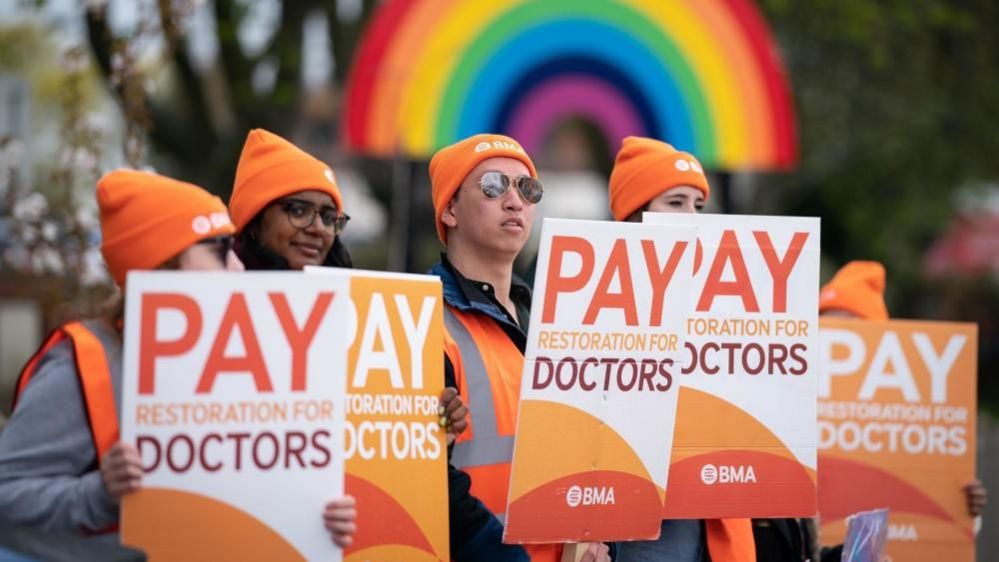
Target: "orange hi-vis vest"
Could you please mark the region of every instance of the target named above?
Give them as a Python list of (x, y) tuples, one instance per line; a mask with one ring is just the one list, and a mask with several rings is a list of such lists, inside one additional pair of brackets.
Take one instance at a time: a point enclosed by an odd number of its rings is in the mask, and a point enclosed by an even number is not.
[[(484, 314), (460, 311), (449, 305), (444, 306), (445, 352), (453, 367), (459, 392), (469, 407), (469, 427), (456, 440), (452, 454), (452, 464), (467, 473), (471, 480), (471, 491), (501, 522), (505, 521), (515, 431), (524, 358), (523, 354), (495, 320)], [(557, 562), (561, 556), (561, 545), (545, 544), (541, 545), (524, 545), (533, 562)]]
[(119, 440), (119, 427), (115, 404), (111, 371), (108, 364), (104, 345), (98, 336), (81, 322), (72, 322), (54, 330), (25, 366), (19, 376), (14, 395), (14, 408), (20, 395), (25, 389), (33, 376), (42, 357), (60, 343), (68, 339), (72, 346), (84, 404), (97, 456), (98, 465), (106, 452)]
[(705, 520), (705, 530), (709, 554), (712, 562), (756, 562), (756, 552), (751, 519), (745, 518), (733, 518), (729, 519), (713, 519)]
[[(469, 407), (469, 428), (456, 439), (452, 456), (452, 463), (471, 477), (471, 491), (500, 521), (504, 521), (507, 502), (524, 356), (496, 321), (484, 314), (460, 311), (447, 304), (444, 308), (445, 338), (445, 351), (453, 366), (459, 392)], [(755, 562), (755, 544), (750, 519), (716, 519), (705, 521), (706, 540), (712, 562)], [(561, 548), (556, 545), (524, 545), (534, 561), (559, 561)]]

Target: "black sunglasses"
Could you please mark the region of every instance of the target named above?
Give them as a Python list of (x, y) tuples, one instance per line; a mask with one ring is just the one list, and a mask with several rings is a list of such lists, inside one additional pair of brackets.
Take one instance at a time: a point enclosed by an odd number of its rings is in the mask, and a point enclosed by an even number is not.
[(317, 216), (319, 217), (322, 225), (328, 230), (332, 229), (335, 235), (341, 234), (350, 218), (347, 214), (341, 213), (333, 206), (317, 206), (309, 202), (290, 198), (277, 201), (275, 204), (280, 205), (292, 226), (303, 230), (308, 228), (314, 223)]
[(528, 176), (511, 177), (499, 172), (491, 171), (483, 174), (479, 181), (480, 188), (487, 198), (494, 199), (501, 197), (509, 190), (511, 186), (515, 185), (522, 198), (528, 203), (537, 204), (542, 198), (544, 191), (541, 180)]

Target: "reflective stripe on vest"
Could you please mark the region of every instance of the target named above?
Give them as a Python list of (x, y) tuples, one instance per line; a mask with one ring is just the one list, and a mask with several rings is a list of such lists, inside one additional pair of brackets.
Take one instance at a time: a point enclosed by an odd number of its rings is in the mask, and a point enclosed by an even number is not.
[[(505, 524), (506, 494), (509, 483), (509, 466), (512, 460), (514, 441), (514, 435), (500, 435), (493, 385), (482, 351), (469, 330), (451, 306), (444, 306), (445, 327), (449, 337), (458, 348), (468, 399), (471, 418), (471, 439), (454, 443), (451, 463), (459, 469), (466, 469), (480, 477), (486, 476), (485, 481), (472, 476), (472, 494), (482, 492), (478, 487), (484, 483), (486, 487), (502, 487), (502, 502), (490, 507), (488, 500), (483, 502), (500, 522)], [(531, 544), (523, 546), (533, 562), (558, 562), (562, 557), (562, 544)], [(503, 371), (502, 359), (495, 355), (496, 349), (490, 349), (486, 354), (493, 362), (488, 366), (495, 369), (494, 375), (500, 376)], [(496, 337), (503, 337), (502, 346), (511, 354), (503, 357), (513, 360), (513, 353), (521, 353), (505, 335)], [(520, 376), (522, 365), (512, 372), (514, 365), (505, 365), (507, 376)], [(502, 481), (496, 475), (503, 474)], [(479, 318), (478, 313), (469, 313)], [(456, 371), (456, 379), (461, 379)], [(522, 353), (518, 359), (523, 360)]]
[(449, 306), (444, 306), (444, 320), (446, 329), (460, 350), (469, 401), (469, 408), (473, 418), (473, 436), (471, 440), (455, 443), (452, 455), (452, 464), (459, 469), (511, 462), (513, 453), (514, 437), (499, 434), (491, 383), (484, 361), (476, 343), (464, 325)]
[(84, 405), (99, 464), (104, 455), (119, 439), (119, 428), (114, 399), (112, 378), (107, 359), (104, 345), (97, 336), (80, 322), (72, 322), (55, 330), (27, 364), (20, 374), (14, 400), (15, 407), (19, 396), (25, 389), (36, 371), (38, 363), (43, 356), (63, 340), (69, 339), (72, 345)]

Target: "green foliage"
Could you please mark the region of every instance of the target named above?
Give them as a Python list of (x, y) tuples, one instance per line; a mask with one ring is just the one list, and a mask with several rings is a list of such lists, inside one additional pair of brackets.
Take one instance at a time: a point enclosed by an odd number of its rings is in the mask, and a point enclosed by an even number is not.
[(26, 74), (36, 69), (32, 58), (29, 54), (37, 55), (47, 59), (51, 54), (52, 50), (51, 43), (42, 29), (36, 26), (27, 24), (0, 26), (0, 70), (21, 74)]
[[(954, 215), (958, 192), (999, 181), (999, 136), (995, 131), (999, 105), (999, 12), (999, 5), (991, 0), (888, 0), (874, 3), (867, 0), (761, 0), (761, 5), (780, 45), (797, 103), (802, 161), (796, 173), (772, 179), (783, 189), (779, 212), (823, 217), (823, 252), (835, 263), (864, 258), (882, 261), (888, 270), (888, 306), (894, 317), (933, 317), (971, 321), (997, 316), (994, 279), (963, 286), (929, 286), (923, 277), (923, 256), (931, 242), (946, 229)], [(971, 290), (982, 314), (973, 314), (968, 307), (943, 307), (951, 291)], [(980, 365), (983, 376), (999, 367), (999, 358), (982, 354)], [(982, 332), (981, 348), (995, 346), (996, 331)], [(982, 399), (999, 401), (995, 388), (989, 387)]]
[(79, 100), (81, 110), (91, 110), (98, 102), (102, 86), (96, 73), (89, 68), (82, 72), (73, 72), (80, 69), (67, 69), (68, 61), (64, 56), (61, 60), (52, 37), (45, 28), (33, 23), (20, 23), (0, 26), (0, 71), (23, 77), (27, 80), (31, 87), (33, 105), (44, 110), (53, 106), (65, 105), (66, 90), (72, 89), (76, 95), (83, 95)]
[(788, 177), (775, 179), (788, 188), (783, 202), (789, 212), (807, 212), (824, 218), (823, 249), (839, 262), (865, 256), (886, 262), (895, 291), (895, 312), (908, 310), (903, 297), (918, 277), (924, 246), (947, 225), (958, 188), (999, 178), (999, 135), (995, 135), (993, 116), (999, 115), (999, 41), (993, 30), (999, 27), (999, 13), (994, 3), (984, 0), (949, 2), (934, 0), (871, 2), (864, 0), (818, 0), (810, 2), (763, 0), (763, 6), (782, 49), (797, 101), (802, 153), (801, 169)]

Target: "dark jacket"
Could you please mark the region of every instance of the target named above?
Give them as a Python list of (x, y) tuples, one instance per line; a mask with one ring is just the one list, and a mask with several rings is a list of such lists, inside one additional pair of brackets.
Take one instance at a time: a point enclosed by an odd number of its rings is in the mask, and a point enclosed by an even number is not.
[[(503, 527), (499, 520), (486, 508), (484, 504), (470, 493), (471, 481), (470, 476), (448, 463), (450, 544), (451, 556), (455, 562), (527, 562), (531, 559), (521, 546), (502, 544)], [(510, 319), (508, 314), (478, 287), (459, 273), (442, 256), (442, 262), (434, 266), (429, 273), (442, 279), (444, 303), (462, 311), (474, 311), (487, 315), (501, 325), (508, 334), (519, 336), (514, 340), (522, 351), (526, 344), (526, 334)], [(445, 385), (455, 387), (456, 382), (453, 365), (445, 355)], [(530, 291), (518, 278), (520, 288), (526, 289), (528, 308)]]
[(777, 562), (792, 562), (817, 561), (816, 550), (816, 537), (814, 523), (809, 519), (780, 518), (782, 519), (753, 519), (753, 531), (758, 561)]

